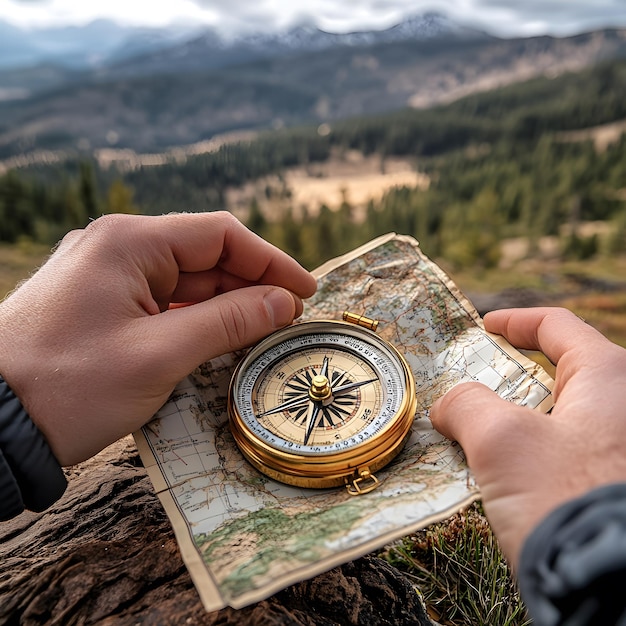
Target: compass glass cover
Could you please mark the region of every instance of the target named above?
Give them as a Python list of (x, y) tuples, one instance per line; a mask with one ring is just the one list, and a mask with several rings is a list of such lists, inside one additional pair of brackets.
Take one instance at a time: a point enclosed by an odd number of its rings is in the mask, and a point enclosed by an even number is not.
[(341, 452), (362, 444), (386, 430), (403, 407), (406, 390), (404, 369), (397, 354), (372, 332), (335, 322), (311, 322), (293, 326), (261, 343), (247, 355), (234, 379), (233, 398), (242, 421), (259, 440), (278, 450), (306, 456)]

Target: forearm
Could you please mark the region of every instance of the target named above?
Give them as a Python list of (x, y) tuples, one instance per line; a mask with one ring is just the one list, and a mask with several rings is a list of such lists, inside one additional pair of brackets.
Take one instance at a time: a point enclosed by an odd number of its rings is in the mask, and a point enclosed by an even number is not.
[(626, 482), (598, 488), (561, 506), (545, 518), (526, 540), (522, 550), (518, 574), (521, 593), (536, 626), (553, 626), (564, 624), (569, 626), (626, 624), (626, 597), (623, 592), (626, 578)]

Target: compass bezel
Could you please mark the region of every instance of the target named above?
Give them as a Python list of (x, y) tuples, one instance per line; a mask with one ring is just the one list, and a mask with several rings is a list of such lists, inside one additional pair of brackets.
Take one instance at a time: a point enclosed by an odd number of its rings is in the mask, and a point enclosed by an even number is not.
[[(251, 349), (238, 365), (232, 377), (228, 397), (228, 409), (231, 431), (238, 446), (248, 461), (260, 471), (279, 481), (298, 486), (319, 488), (344, 485), (346, 478), (363, 468), (373, 472), (388, 464), (401, 450), (409, 436), (416, 405), (414, 378), (405, 359), (395, 347), (372, 331), (353, 324), (331, 320), (317, 320), (297, 323), (273, 333)], [(403, 392), (400, 402), (394, 402), (394, 410), (380, 430), (371, 434), (364, 440), (339, 449), (324, 445), (318, 453), (309, 449), (302, 453), (282, 449), (257, 435), (242, 416), (238, 400), (241, 384), (247, 384), (249, 393), (253, 382), (245, 380), (248, 369), (264, 355), (276, 347), (293, 339), (318, 334), (348, 336), (357, 340), (362, 347), (367, 344), (382, 352), (395, 369)], [(343, 345), (338, 348), (352, 353), (370, 364), (377, 376), (381, 379), (383, 373), (355, 348), (351, 350)], [(259, 372), (260, 376), (290, 351), (270, 360)]]

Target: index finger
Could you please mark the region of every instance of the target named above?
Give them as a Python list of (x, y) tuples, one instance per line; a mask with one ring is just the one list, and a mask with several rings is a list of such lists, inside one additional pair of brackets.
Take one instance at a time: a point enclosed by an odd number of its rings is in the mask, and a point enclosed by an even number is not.
[(570, 311), (564, 308), (550, 307), (540, 307), (524, 309), (505, 309), (489, 312), (484, 317), (485, 328), (490, 332), (502, 335), (513, 345), (517, 348), (542, 351), (555, 365), (565, 353), (582, 347), (587, 351), (591, 347), (590, 343), (609, 342), (606, 338)]
[(98, 261), (116, 263), (120, 255), (130, 258), (145, 276), (157, 300), (168, 301), (181, 275), (198, 275), (216, 269), (223, 274), (227, 274), (247, 285), (262, 284), (280, 286), (303, 298), (313, 294), (317, 286), (315, 278), (294, 259), (248, 229), (228, 212), (172, 214), (160, 216), (146, 216), (114, 215), (102, 217), (94, 221), (68, 244), (89, 244), (94, 249), (93, 242), (114, 242), (119, 254), (114, 255), (103, 245), (95, 245), (96, 253), (106, 251), (106, 257)]
[(203, 271), (217, 266), (232, 275), (253, 283), (279, 285), (303, 297), (308, 297), (315, 292), (316, 282), (312, 275), (290, 256), (255, 234), (248, 229), (228, 212), (216, 212), (207, 214), (187, 214), (163, 216), (175, 220), (175, 224), (165, 224), (164, 234), (169, 244), (181, 271), (188, 272)]

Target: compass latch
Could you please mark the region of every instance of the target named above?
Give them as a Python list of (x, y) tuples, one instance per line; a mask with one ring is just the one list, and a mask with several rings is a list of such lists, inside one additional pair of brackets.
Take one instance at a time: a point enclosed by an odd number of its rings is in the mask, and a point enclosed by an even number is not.
[(375, 331), (377, 328), (379, 321), (362, 316), (348, 311), (344, 311), (342, 317), (344, 321), (366, 328), (370, 330)]
[(368, 467), (358, 469), (351, 477), (345, 479), (346, 481), (346, 489), (350, 495), (356, 496), (368, 493), (374, 490), (380, 483), (377, 477), (371, 473)]

